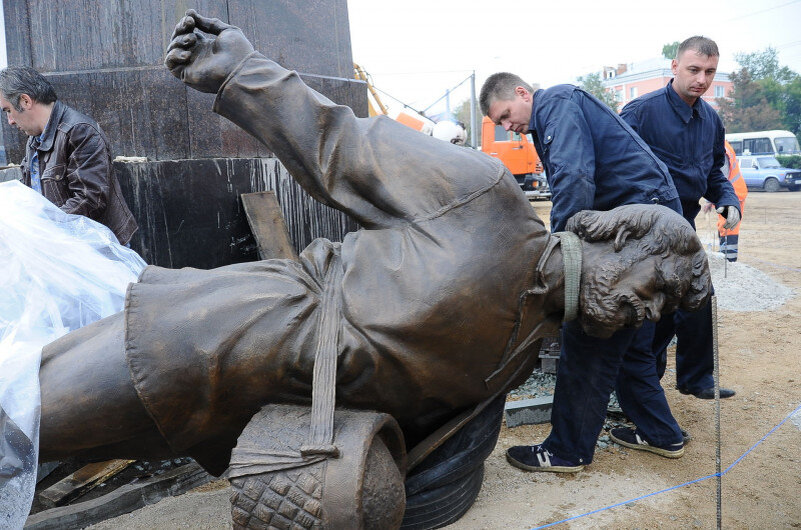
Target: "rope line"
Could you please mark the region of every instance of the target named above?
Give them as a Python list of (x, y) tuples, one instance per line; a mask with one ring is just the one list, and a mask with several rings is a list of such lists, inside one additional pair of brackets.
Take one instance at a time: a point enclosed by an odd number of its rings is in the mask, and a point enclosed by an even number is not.
[(582, 514), (574, 516), (561, 520), (532, 528), (531, 530), (539, 530), (575, 520), (581, 518), (635, 502), (660, 494), (716, 477), (725, 475), (727, 473), (757, 447), (769, 437), (769, 436), (801, 410), (801, 405), (799, 405), (780, 422), (739, 457), (733, 463), (720, 473), (716, 473), (699, 478), (661, 490), (628, 500), (620, 502)]

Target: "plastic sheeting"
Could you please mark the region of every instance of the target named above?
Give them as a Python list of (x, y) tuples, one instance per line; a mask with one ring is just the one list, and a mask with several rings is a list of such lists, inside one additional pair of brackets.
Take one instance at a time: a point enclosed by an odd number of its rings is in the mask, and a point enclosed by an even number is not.
[(0, 528), (22, 528), (30, 510), (36, 481), (40, 408), (39, 369), (42, 347), (66, 333), (119, 311), (123, 308), (127, 285), (136, 280), (146, 263), (133, 251), (120, 245), (111, 231), (103, 225), (82, 216), (66, 214), (38, 193), (16, 181), (0, 183)]

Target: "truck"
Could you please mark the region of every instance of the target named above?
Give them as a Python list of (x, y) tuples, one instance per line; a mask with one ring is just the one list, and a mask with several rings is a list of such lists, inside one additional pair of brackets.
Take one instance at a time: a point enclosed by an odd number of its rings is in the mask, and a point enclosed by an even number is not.
[(490, 156), (499, 159), (512, 173), (526, 195), (530, 199), (549, 199), (551, 195), (543, 169), (542, 165), (532, 141), (529, 136), (506, 130), (501, 125), (495, 125), (488, 117), (484, 116), (481, 129), (481, 150)]

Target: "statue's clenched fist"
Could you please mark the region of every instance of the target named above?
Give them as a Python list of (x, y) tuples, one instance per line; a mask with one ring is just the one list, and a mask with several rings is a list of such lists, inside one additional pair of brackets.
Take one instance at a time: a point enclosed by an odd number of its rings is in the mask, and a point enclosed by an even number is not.
[(193, 10), (189, 10), (176, 26), (164, 61), (167, 68), (184, 83), (201, 92), (216, 93), (224, 81), (235, 67), (253, 51), (253, 47), (239, 28), (227, 24), (215, 18), (203, 17)]

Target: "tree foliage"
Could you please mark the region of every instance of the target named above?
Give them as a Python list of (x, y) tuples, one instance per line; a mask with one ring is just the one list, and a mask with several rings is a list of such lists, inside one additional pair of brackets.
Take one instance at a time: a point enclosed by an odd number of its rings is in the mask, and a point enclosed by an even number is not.
[(730, 74), (733, 85), (732, 99), (722, 98), (717, 99), (721, 115), (728, 132), (744, 132), (771, 129), (785, 129), (801, 136), (801, 76), (785, 66), (780, 66), (776, 50), (770, 47), (760, 52), (735, 54), (735, 58), (742, 68), (738, 71)]
[(662, 56), (666, 59), (672, 60), (676, 58), (677, 52), (680, 45), (680, 41), (673, 41), (675, 42), (663, 45), (662, 50)]
[(795, 169), (801, 169), (801, 155), (777, 155), (776, 158), (782, 167), (790, 168)]
[(604, 87), (600, 72), (594, 72), (578, 78), (579, 86), (586, 91), (593, 95), (608, 106), (617, 113), (619, 102), (616, 98), (614, 92), (610, 89)]
[(722, 98), (717, 99), (719, 112), (728, 132), (744, 132), (775, 129), (781, 128), (782, 121), (778, 110), (769, 104), (761, 85), (752, 79), (750, 71), (743, 67), (739, 72), (729, 74), (734, 86), (730, 99)]
[[(467, 136), (467, 143), (470, 144), (471, 138), (471, 110), (470, 99), (467, 99), (452, 108), (452, 112), (455, 120), (464, 124)], [(480, 143), (480, 139), (481, 121), (483, 117), (480, 109), (476, 108), (477, 121), (476, 125), (477, 129), (477, 134), (476, 138), (478, 143)]]
[(741, 67), (749, 71), (751, 77), (754, 81), (771, 80), (783, 84), (791, 81), (799, 75), (785, 66), (781, 67), (779, 64), (777, 50), (769, 46), (767, 49), (761, 52), (745, 53), (741, 53), (735, 54), (735, 59)]

